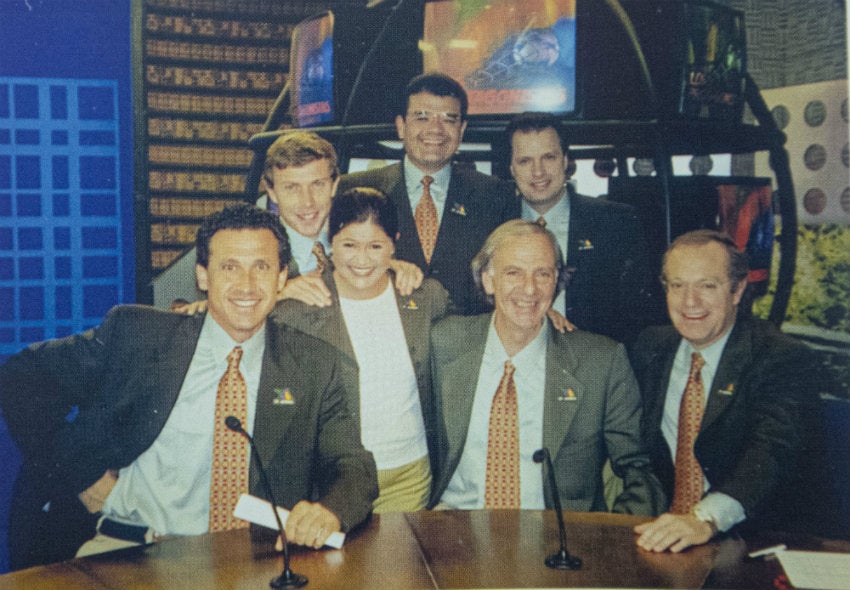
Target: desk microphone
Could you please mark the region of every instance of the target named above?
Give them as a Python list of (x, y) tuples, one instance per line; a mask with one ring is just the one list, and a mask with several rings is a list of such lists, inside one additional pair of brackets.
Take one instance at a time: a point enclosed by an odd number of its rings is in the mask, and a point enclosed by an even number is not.
[(549, 477), (550, 491), (553, 501), (553, 505), (557, 518), (559, 528), (560, 546), (559, 551), (547, 557), (544, 561), (545, 565), (550, 568), (562, 570), (571, 570), (580, 569), (582, 564), (582, 560), (569, 554), (566, 547), (566, 534), (561, 505), (559, 492), (555, 478), (553, 466), (548, 448), (544, 447), (535, 451), (532, 458), (535, 463), (545, 463), (544, 468), (548, 470)]
[(284, 569), (280, 576), (273, 578), (270, 582), (270, 586), (275, 589), (286, 588), (298, 588), (308, 583), (308, 578), (302, 575), (294, 573), (290, 567), (290, 557), (287, 537), (277, 509), (277, 505), (268, 478), (252, 436), (245, 431), (240, 420), (231, 415), (226, 417), (224, 421), (227, 428), (241, 435), (247, 439), (252, 450), (252, 454), (256, 460), (262, 484), (272, 508), (281, 538), (283, 547)]

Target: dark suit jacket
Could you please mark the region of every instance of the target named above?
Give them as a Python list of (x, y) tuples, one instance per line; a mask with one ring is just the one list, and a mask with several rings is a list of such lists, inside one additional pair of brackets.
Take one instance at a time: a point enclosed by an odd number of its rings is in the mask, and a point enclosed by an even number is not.
[[(9, 359), (0, 371), (3, 414), (24, 458), (13, 498), (10, 534), (14, 567), (72, 557), (80, 544), (94, 534), (93, 521), (75, 496), (100, 478), (107, 469), (119, 469), (131, 463), (156, 440), (176, 400), (196, 347), (204, 316), (181, 316), (141, 306), (119, 306), (110, 311), (99, 328), (60, 340), (37, 344)], [(318, 500), (339, 517), (345, 530), (366, 519), (377, 492), (374, 460), (361, 446), (357, 425), (345, 408), (337, 353), (325, 344), (305, 334), (268, 322), (253, 434), (278, 502), (290, 508), (301, 499)], [(292, 405), (275, 404), (277, 391), (288, 387), (295, 401)], [(264, 497), (252, 463), (250, 486), (251, 492)], [(49, 502), (50, 511), (41, 509)]]
[[(699, 435), (695, 443), (695, 454), (710, 484), (710, 490), (725, 493), (741, 503), (749, 519), (771, 509), (770, 498), (789, 477), (801, 439), (800, 409), (814, 398), (813, 366), (808, 348), (782, 333), (766, 321), (738, 319), (727, 343), (711, 386)], [(632, 364), (638, 378), (644, 400), (643, 428), (655, 470), (671, 499), (674, 480), (673, 458), (660, 430), (666, 394), (674, 357), (682, 338), (672, 326), (645, 329), (631, 350)]]
[[(430, 449), (433, 445), (434, 431), (430, 373), (430, 335), (432, 322), (444, 316), (448, 305), (448, 295), (441, 285), (433, 279), (427, 279), (409, 296), (403, 297), (396, 292), (398, 308), (410, 356), (418, 383), (420, 399)], [(359, 423), (359, 384), (357, 363), (339, 303), (339, 298), (332, 271), (326, 271), (322, 277), (330, 290), (333, 303), (328, 307), (310, 306), (300, 301), (291, 299), (280, 302), (272, 316), (275, 320), (323, 340), (343, 353), (345, 360), (342, 373), (348, 407)]]
[(465, 314), (483, 311), (483, 302), (479, 299), (475, 290), (470, 267), (470, 262), (491, 232), (503, 222), (519, 216), (519, 205), (509, 186), (494, 177), (483, 174), (463, 165), (453, 165), (444, 211), (430, 265), (425, 262), (406, 189), (402, 163), (398, 163), (383, 168), (341, 176), (338, 193), (359, 186), (367, 186), (380, 190), (392, 200), (398, 211), (400, 237), (397, 241), (395, 257), (418, 265), (427, 276), (438, 280), (448, 291), (454, 307)]
[(559, 310), (581, 329), (605, 335), (622, 342), (632, 341), (643, 327), (663, 322), (666, 318), (659, 310), (659, 300), (651, 295), (657, 278), (651, 270), (643, 235), (636, 215), (629, 205), (578, 195), (569, 184), (570, 206), (569, 239), (566, 266), (567, 279), (566, 296), (566, 310)]
[[(580, 331), (561, 334), (553, 329), (546, 354), (546, 377), (541, 444), (550, 449), (563, 509), (578, 511), (606, 511), (607, 507), (603, 495), (602, 469), (606, 459), (610, 458), (614, 472), (624, 480), (624, 490), (612, 508), (616, 512), (655, 515), (666, 505), (659, 483), (650, 470), (649, 459), (640, 442), (640, 396), (623, 347), (608, 338)], [(438, 503), (458, 465), (465, 444), (472, 406), (491, 319), (490, 313), (473, 317), (449, 317), (438, 323), (432, 331), (433, 386), (438, 420), (438, 469), (433, 489), (431, 506)], [(544, 481), (547, 507), (552, 505), (548, 483)], [(569, 388), (575, 396), (564, 395)]]

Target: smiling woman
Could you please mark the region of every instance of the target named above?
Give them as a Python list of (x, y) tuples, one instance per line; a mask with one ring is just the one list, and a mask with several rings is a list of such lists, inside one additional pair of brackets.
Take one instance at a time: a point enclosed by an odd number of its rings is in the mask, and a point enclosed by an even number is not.
[(431, 414), (429, 355), (431, 323), (446, 314), (448, 294), (435, 280), (427, 279), (410, 296), (402, 296), (393, 287), (391, 266), (397, 234), (397, 215), (394, 205), (381, 192), (368, 188), (354, 188), (334, 197), (329, 217), (329, 237), (331, 242), (333, 269), (328, 269), (322, 276), (332, 295), (332, 304), (327, 307), (312, 307), (300, 301), (289, 299), (283, 301), (278, 311), (281, 322), (318, 337), (335, 346), (351, 361), (343, 375), (349, 409), (359, 417), (362, 443), (373, 454), (377, 464), (380, 494), (374, 505), (374, 512), (411, 511), (424, 508), (429, 500), (431, 477), (428, 436), (434, 430), (427, 427)]

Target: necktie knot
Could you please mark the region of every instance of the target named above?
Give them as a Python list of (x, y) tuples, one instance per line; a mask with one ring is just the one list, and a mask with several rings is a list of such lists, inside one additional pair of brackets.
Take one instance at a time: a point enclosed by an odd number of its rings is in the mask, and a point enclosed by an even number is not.
[(242, 357), (243, 350), (240, 346), (236, 346), (227, 356), (228, 368), (230, 370), (238, 367)]
[(320, 241), (316, 241), (312, 247), (311, 252), (316, 259), (317, 263), (317, 270), (321, 273), (328, 267), (329, 263), (329, 259), (326, 253), (324, 246)]

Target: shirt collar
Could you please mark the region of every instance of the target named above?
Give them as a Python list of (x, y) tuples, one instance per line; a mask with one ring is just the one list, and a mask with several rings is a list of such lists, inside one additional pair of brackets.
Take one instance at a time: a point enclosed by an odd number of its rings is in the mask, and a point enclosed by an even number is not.
[(522, 202), (522, 218), (526, 220), (535, 222), (542, 216), (548, 225), (555, 224), (563, 220), (569, 220), (570, 208), (570, 201), (567, 197), (568, 193), (566, 187), (564, 187), (561, 197), (555, 205), (544, 214), (540, 214), (529, 205), (523, 197)]
[[(406, 155), (403, 162), (405, 182), (408, 194), (418, 193), (420, 191), (421, 181), (426, 174), (414, 165)], [(446, 196), (451, 174), (451, 164), (449, 163), (435, 173), (428, 175), (435, 179), (431, 185), (432, 191), (432, 197), (439, 200), (443, 200)], [(434, 190), (435, 186), (437, 190)]]

